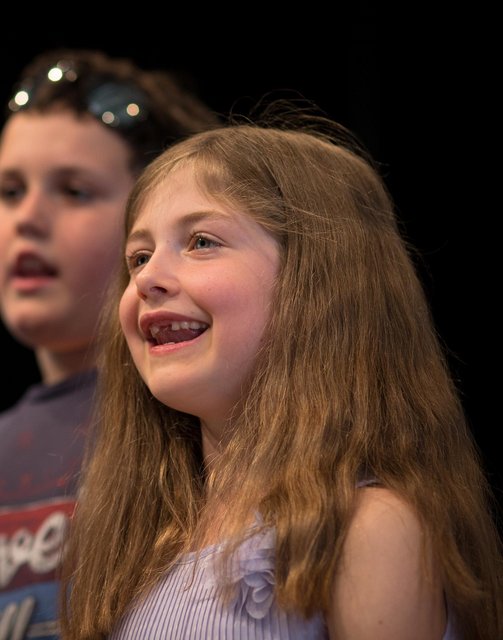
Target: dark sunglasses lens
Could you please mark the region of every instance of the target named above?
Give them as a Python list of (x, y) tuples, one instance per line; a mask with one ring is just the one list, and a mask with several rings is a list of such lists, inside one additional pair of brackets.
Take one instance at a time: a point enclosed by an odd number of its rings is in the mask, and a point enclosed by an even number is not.
[(145, 94), (139, 89), (128, 84), (112, 82), (107, 82), (100, 85), (88, 93), (88, 106), (89, 112), (106, 124), (116, 127), (124, 128), (128, 128), (145, 119), (147, 115), (146, 98)]
[(27, 79), (20, 87), (8, 105), (11, 112), (29, 108), (37, 100), (37, 93), (44, 87), (54, 85), (61, 88), (66, 84), (81, 83), (83, 95), (87, 110), (104, 124), (126, 130), (147, 118), (148, 112), (148, 98), (141, 88), (127, 81), (117, 80), (106, 78), (88, 77), (78, 72), (69, 61), (59, 61), (56, 65), (36, 78)]

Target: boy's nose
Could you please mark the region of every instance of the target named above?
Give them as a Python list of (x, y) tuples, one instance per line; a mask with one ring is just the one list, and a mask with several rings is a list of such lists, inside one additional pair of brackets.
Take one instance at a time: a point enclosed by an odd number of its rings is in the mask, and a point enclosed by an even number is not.
[(15, 226), (18, 234), (26, 236), (41, 237), (46, 235), (50, 228), (50, 206), (45, 195), (37, 190), (26, 194), (20, 202), (16, 205), (14, 213), (15, 217)]

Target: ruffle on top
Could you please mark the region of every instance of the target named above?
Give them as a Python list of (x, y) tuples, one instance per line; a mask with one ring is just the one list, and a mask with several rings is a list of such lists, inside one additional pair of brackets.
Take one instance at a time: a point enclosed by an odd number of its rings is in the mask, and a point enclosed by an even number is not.
[(238, 549), (233, 563), (232, 580), (237, 589), (235, 605), (241, 613), (244, 609), (253, 618), (259, 620), (266, 617), (274, 601), (275, 570), (275, 536), (273, 530), (267, 529), (246, 539)]

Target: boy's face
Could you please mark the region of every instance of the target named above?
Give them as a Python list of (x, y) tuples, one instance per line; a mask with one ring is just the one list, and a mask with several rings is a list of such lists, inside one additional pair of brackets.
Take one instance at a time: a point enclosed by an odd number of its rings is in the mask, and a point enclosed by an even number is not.
[(130, 150), (120, 137), (90, 117), (79, 118), (66, 110), (41, 114), (22, 112), (12, 116), (5, 126), (0, 142), (0, 309), (6, 326), (19, 341), (30, 347), (59, 353), (86, 350), (91, 342), (106, 286), (119, 254), (121, 244), (125, 204), (134, 179), (128, 164)]

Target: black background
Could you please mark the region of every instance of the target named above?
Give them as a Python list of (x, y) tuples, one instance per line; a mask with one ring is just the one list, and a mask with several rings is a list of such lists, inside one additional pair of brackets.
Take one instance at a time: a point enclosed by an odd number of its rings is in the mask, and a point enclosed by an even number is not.
[[(190, 5), (185, 11), (147, 2), (130, 8), (113, 5), (113, 18), (103, 16), (104, 6), (53, 6), (37, 15), (11, 6), (9, 20), (4, 17), (0, 47), (0, 102), (5, 103), (22, 67), (38, 52), (58, 46), (100, 48), (113, 55), (132, 57), (141, 67), (172, 69), (217, 112), (245, 111), (267, 92), (291, 90), (315, 101), (326, 113), (353, 129), (379, 162), (409, 239), (422, 256), (418, 266), (468, 416), (492, 484), (503, 505), (503, 477), (500, 455), (499, 333), (495, 321), (499, 290), (496, 265), (499, 252), (497, 244), (501, 205), (495, 186), (500, 181), (494, 156), (499, 154), (500, 115), (496, 118), (496, 96), (502, 73), (496, 54), (496, 17), (481, 4), (463, 9), (457, 4), (403, 3), (398, 7), (385, 3), (358, 2), (309, 7), (237, 5), (227, 8), (215, 5), (206, 10)], [(0, 410), (11, 404), (37, 375), (31, 353), (14, 342), (0, 326), (1, 385)]]

